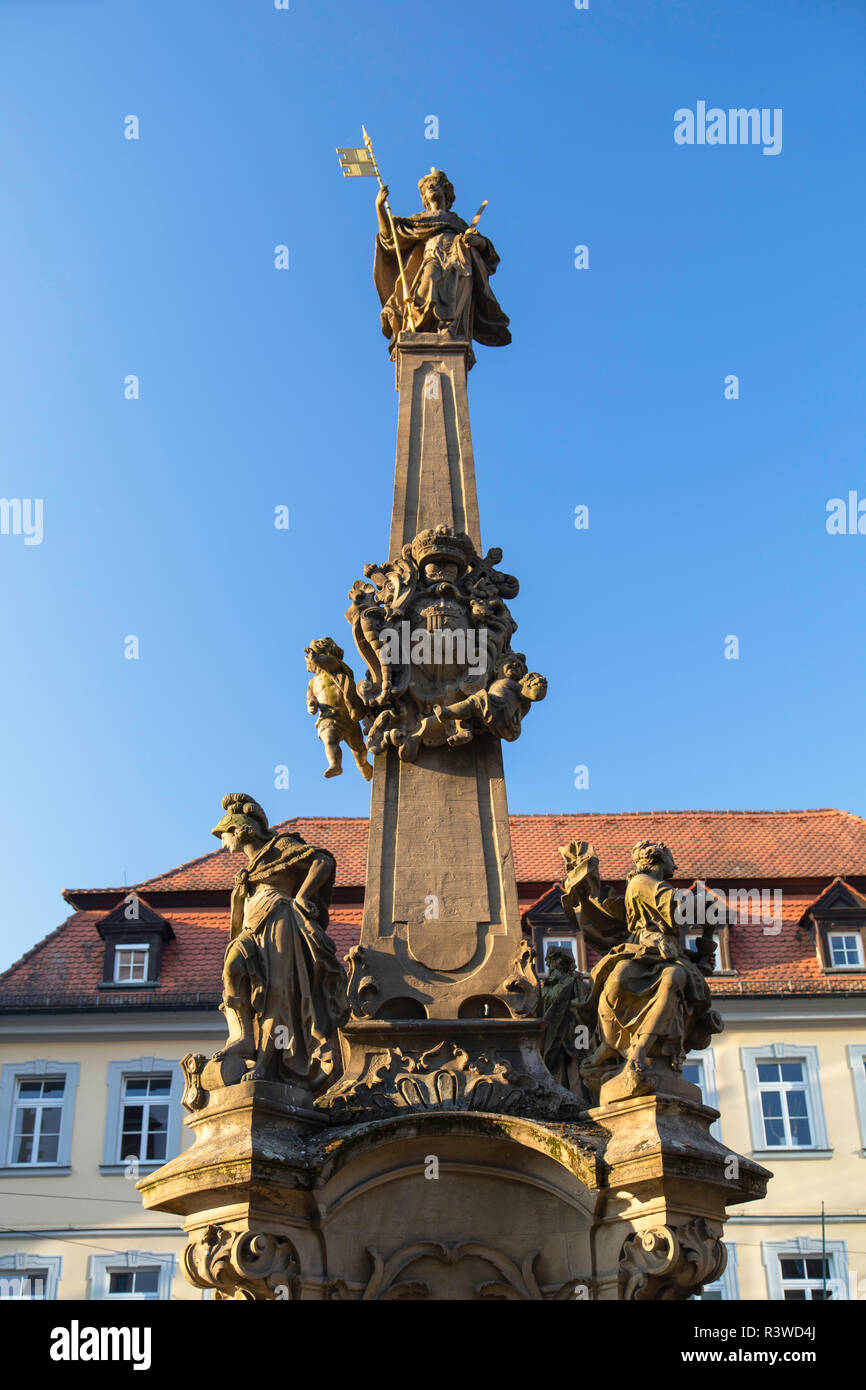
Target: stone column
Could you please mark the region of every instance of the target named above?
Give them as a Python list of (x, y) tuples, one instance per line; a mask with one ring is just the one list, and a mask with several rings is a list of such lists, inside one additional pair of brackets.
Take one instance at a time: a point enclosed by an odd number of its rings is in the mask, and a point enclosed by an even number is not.
[[(499, 1046), (508, 1046), (549, 1094), (544, 1109), (574, 1108), (569, 1096), (549, 1079), (537, 1049), (542, 1027), (534, 1018), (537, 985), (522, 934), (499, 738), (483, 732), (463, 747), (422, 747), (415, 762), (401, 761), (393, 747), (375, 758), (361, 947), (353, 956), (350, 995), (355, 1019), (344, 1031), (348, 1075), (331, 1095), (337, 1106), (357, 1100), (356, 1082), (367, 1074), (370, 1048), (381, 1053), (388, 1041), (426, 1049), (442, 1040), (443, 1055), (472, 1038), (482, 1050), (494, 1035)], [(396, 347), (396, 377), (399, 401), (394, 497), (388, 558), (395, 559), (419, 532), (441, 525), (467, 533), (480, 553), (481, 543), (467, 392), (468, 343), (433, 334), (402, 334)], [(500, 1026), (479, 1030), (482, 1018)]]

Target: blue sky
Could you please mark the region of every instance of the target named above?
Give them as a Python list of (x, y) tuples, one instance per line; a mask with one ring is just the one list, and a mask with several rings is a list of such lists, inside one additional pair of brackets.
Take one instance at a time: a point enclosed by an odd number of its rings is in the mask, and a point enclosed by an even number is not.
[[(512, 322), (512, 346), (480, 350), (469, 388), (484, 541), (521, 580), (518, 644), (551, 684), (505, 761), (512, 810), (559, 811), (837, 806), (866, 815), (864, 724), (866, 535), (827, 535), (827, 500), (866, 488), (863, 454), (863, 70), (866, 16), (860, 4), (762, 0), (724, 3), (544, 0), (543, 5), (295, 0), (281, 12), (269, 0), (44, 4), (7, 0), (0, 13), (3, 359), (0, 374), (0, 495), (44, 500), (43, 543), (0, 534), (2, 595), (0, 965), (8, 964), (67, 915), (60, 888), (132, 883), (216, 847), (209, 835), (225, 791), (250, 791), (277, 821), (292, 814), (366, 814), (370, 790), (352, 770), (330, 782), (305, 704), (304, 643), (327, 632), (349, 645), (345, 594), (365, 562), (387, 558), (397, 402), (371, 276), (375, 183), (341, 179), (334, 150), (370, 131), (398, 213), (417, 209), (416, 180), (434, 164), (449, 172), (464, 216), (489, 198), (484, 227), (503, 259), (493, 287)], [(674, 111), (707, 106), (783, 109), (783, 149), (674, 144)], [(274, 269), (275, 245), (289, 246), (290, 270)], [(274, 789), (275, 765), (289, 765), (290, 789)], [(139, 375), (140, 400), (124, 399), (124, 378)], [(574, 269), (575, 245), (589, 246), (589, 270)], [(123, 139), (127, 115), (140, 117), (140, 139)], [(279, 504), (290, 507), (289, 531), (272, 526)], [(576, 505), (589, 506), (589, 530), (573, 527)], [(725, 636), (739, 637), (739, 660), (724, 659)], [(740, 399), (725, 400), (724, 379), (739, 376)], [(574, 788), (576, 765), (589, 767), (589, 788)], [(124, 659), (129, 634), (139, 637), (140, 659)]]

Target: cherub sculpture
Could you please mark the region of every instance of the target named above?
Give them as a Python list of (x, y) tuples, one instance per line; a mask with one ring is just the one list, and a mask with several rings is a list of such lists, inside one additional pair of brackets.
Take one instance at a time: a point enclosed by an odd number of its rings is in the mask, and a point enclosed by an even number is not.
[(662, 843), (642, 841), (633, 849), (634, 870), (629, 874), (624, 895), (605, 894), (598, 873), (598, 862), (591, 845), (577, 841), (561, 849), (567, 870), (562, 903), (567, 916), (580, 927), (589, 943), (607, 952), (591, 972), (592, 990), (583, 1008), (583, 1016), (596, 1031), (594, 1050), (581, 1067), (582, 1078), (594, 1092), (605, 1086), (604, 1100), (659, 1091), (681, 1092), (685, 1084), (679, 1076), (687, 1051), (707, 1046), (712, 1035), (723, 1028), (704, 977), (712, 973), (715, 947), (711, 927), (705, 929), (696, 951), (685, 950), (676, 911), (676, 891), (667, 880), (676, 868), (670, 849)]
[(343, 660), (344, 652), (331, 637), (323, 637), (312, 641), (305, 650), (307, 670), (312, 673), (307, 690), (307, 710), (316, 716), (317, 733), (325, 748), (328, 764), (324, 774), (327, 779), (342, 774), (342, 741), (347, 744), (365, 781), (372, 779), (373, 769), (367, 758), (363, 733), (360, 724), (364, 709), (357, 695), (352, 671)]
[(528, 672), (523, 654), (510, 652), (502, 659), (497, 677), (489, 687), (449, 706), (434, 706), (434, 715), (439, 722), (447, 725), (446, 742), (453, 747), (473, 739), (473, 720), (501, 739), (511, 742), (519, 738), (523, 718), (533, 703), (545, 699), (547, 692), (547, 682), (545, 677), (536, 672)]

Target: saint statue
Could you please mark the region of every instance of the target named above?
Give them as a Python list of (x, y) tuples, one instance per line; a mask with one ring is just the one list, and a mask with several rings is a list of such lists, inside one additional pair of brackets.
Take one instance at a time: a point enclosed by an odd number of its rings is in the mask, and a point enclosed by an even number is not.
[[(374, 279), (382, 306), (381, 323), (393, 351), (399, 332), (410, 328), (405, 308), (400, 269), (401, 260), (411, 309), (412, 327), (415, 332), (439, 332), (454, 338), (491, 346), (507, 345), (511, 340), (508, 320), (491, 289), (489, 280), (500, 261), (491, 241), (451, 210), (455, 195), (453, 187), (444, 172), (433, 168), (418, 184), (424, 210), (407, 217), (393, 219), (393, 235), (386, 212), (387, 186), (382, 187), (375, 201), (379, 228), (375, 246)], [(470, 346), (469, 366), (476, 360)]]
[(248, 795), (232, 793), (223, 798), (224, 816), (212, 831), (230, 853), (244, 853), (247, 863), (237, 874), (231, 902), (231, 936), (223, 965), (223, 1010), (230, 1032), (226, 1046), (214, 1055), (214, 1062), (236, 1057), (249, 1065), (242, 1080), (277, 1080), (316, 1092), (338, 1076), (340, 1051), (337, 1030), (348, 1018), (345, 975), (326, 929), (336, 867), (330, 852), (310, 846), (298, 834), (273, 832), (260, 805)]
[(668, 881), (676, 868), (671, 850), (663, 844), (644, 840), (633, 849), (634, 870), (629, 874), (624, 895), (605, 895), (598, 873), (598, 861), (590, 845), (575, 842), (561, 851), (568, 867), (562, 903), (567, 916), (581, 927), (588, 942), (607, 951), (591, 972), (592, 988), (580, 1012), (596, 1029), (594, 1051), (581, 1066), (581, 1075), (593, 1091), (617, 1075), (622, 1094), (644, 1094), (666, 1088), (666, 1079), (681, 1072), (687, 1051), (707, 1047), (713, 1034), (723, 1030), (705, 978), (713, 972), (715, 947), (711, 927), (706, 927), (694, 951), (685, 949), (676, 912), (676, 891)]

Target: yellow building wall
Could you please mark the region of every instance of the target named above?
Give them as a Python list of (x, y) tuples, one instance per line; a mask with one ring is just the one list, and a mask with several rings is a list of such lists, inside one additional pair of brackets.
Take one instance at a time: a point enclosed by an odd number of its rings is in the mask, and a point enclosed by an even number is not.
[[(178, 1222), (175, 1234), (165, 1232), (173, 1220), (164, 1213), (145, 1212), (131, 1176), (101, 1174), (107, 1116), (109, 1063), (150, 1056), (178, 1061), (186, 1052), (212, 1053), (225, 1030), (219, 1016), (196, 1036), (188, 1020), (181, 1034), (118, 1039), (54, 1032), (48, 1040), (2, 1043), (0, 1062), (64, 1061), (79, 1062), (69, 1175), (26, 1174), (0, 1177), (0, 1227), (21, 1229), (22, 1235), (0, 1239), (0, 1256), (23, 1252), (62, 1256), (59, 1299), (87, 1298), (89, 1255), (135, 1250), (176, 1255), (172, 1298), (200, 1300), (203, 1293), (186, 1283), (179, 1266), (185, 1240)], [(723, 1142), (730, 1148), (748, 1156), (754, 1153), (740, 1049), (781, 1042), (818, 1048), (821, 1091), (832, 1157), (759, 1157), (774, 1173), (766, 1200), (732, 1208), (725, 1238), (736, 1245), (739, 1297), (765, 1301), (769, 1295), (760, 1242), (821, 1237), (820, 1206), (825, 1203), (827, 1240), (844, 1240), (853, 1277), (848, 1297), (866, 1297), (866, 1162), (847, 1050), (849, 1042), (866, 1044), (866, 1029), (825, 1020), (818, 1023), (731, 1023), (713, 1043)], [(49, 1228), (58, 1235), (30, 1237), (24, 1233)], [(181, 1126), (181, 1148), (192, 1142), (189, 1129)], [(739, 1215), (766, 1218), (758, 1224), (737, 1222)], [(841, 1215), (860, 1219), (839, 1222)]]
[[(177, 1061), (188, 1052), (212, 1053), (217, 1040), (203, 1032), (201, 1036), (155, 1037), (109, 1041), (103, 1038), (59, 1040), (55, 1034), (49, 1042), (6, 1044), (0, 1050), (0, 1064), (43, 1060), (80, 1063), (71, 1150), (71, 1171), (66, 1175), (28, 1174), (0, 1176), (0, 1226), (25, 1231), (49, 1228), (58, 1232), (57, 1236), (12, 1238), (6, 1234), (0, 1242), (0, 1256), (23, 1251), (63, 1257), (58, 1294), (60, 1299), (88, 1298), (88, 1260), (91, 1254), (123, 1253), (132, 1249), (154, 1253), (173, 1253), (176, 1259), (172, 1285), (172, 1298), (200, 1300), (204, 1292), (188, 1284), (180, 1269), (180, 1256), (186, 1243), (178, 1220), (174, 1235), (156, 1234), (175, 1224), (170, 1214), (144, 1211), (134, 1177), (101, 1173), (107, 1120), (109, 1063), (150, 1056)], [(181, 1150), (193, 1142), (190, 1130), (181, 1125)], [(8, 1147), (9, 1135), (4, 1134), (3, 1143)], [(124, 1233), (113, 1237), (113, 1227)], [(9, 1147), (2, 1154), (4, 1166)], [(75, 1235), (76, 1228), (88, 1234)]]
[[(730, 1208), (725, 1240), (736, 1244), (739, 1291), (741, 1299), (767, 1299), (768, 1293), (761, 1243), (802, 1238), (821, 1239), (821, 1203), (825, 1203), (826, 1241), (845, 1241), (851, 1280), (847, 1297), (866, 1297), (866, 1156), (859, 1122), (853, 1076), (847, 1050), (850, 1043), (866, 1044), (866, 1028), (826, 1019), (816, 1023), (805, 1021), (778, 1023), (728, 1024), (724, 1032), (713, 1040), (723, 1143), (737, 1152), (753, 1157), (774, 1174), (765, 1200)], [(818, 1049), (820, 1086), (831, 1157), (766, 1156), (767, 1150), (755, 1151), (740, 1050), (779, 1043)], [(833, 1219), (842, 1215), (860, 1220), (843, 1222)], [(766, 1215), (767, 1221), (754, 1225), (752, 1218)], [(747, 1224), (735, 1220), (741, 1215), (751, 1218)]]

